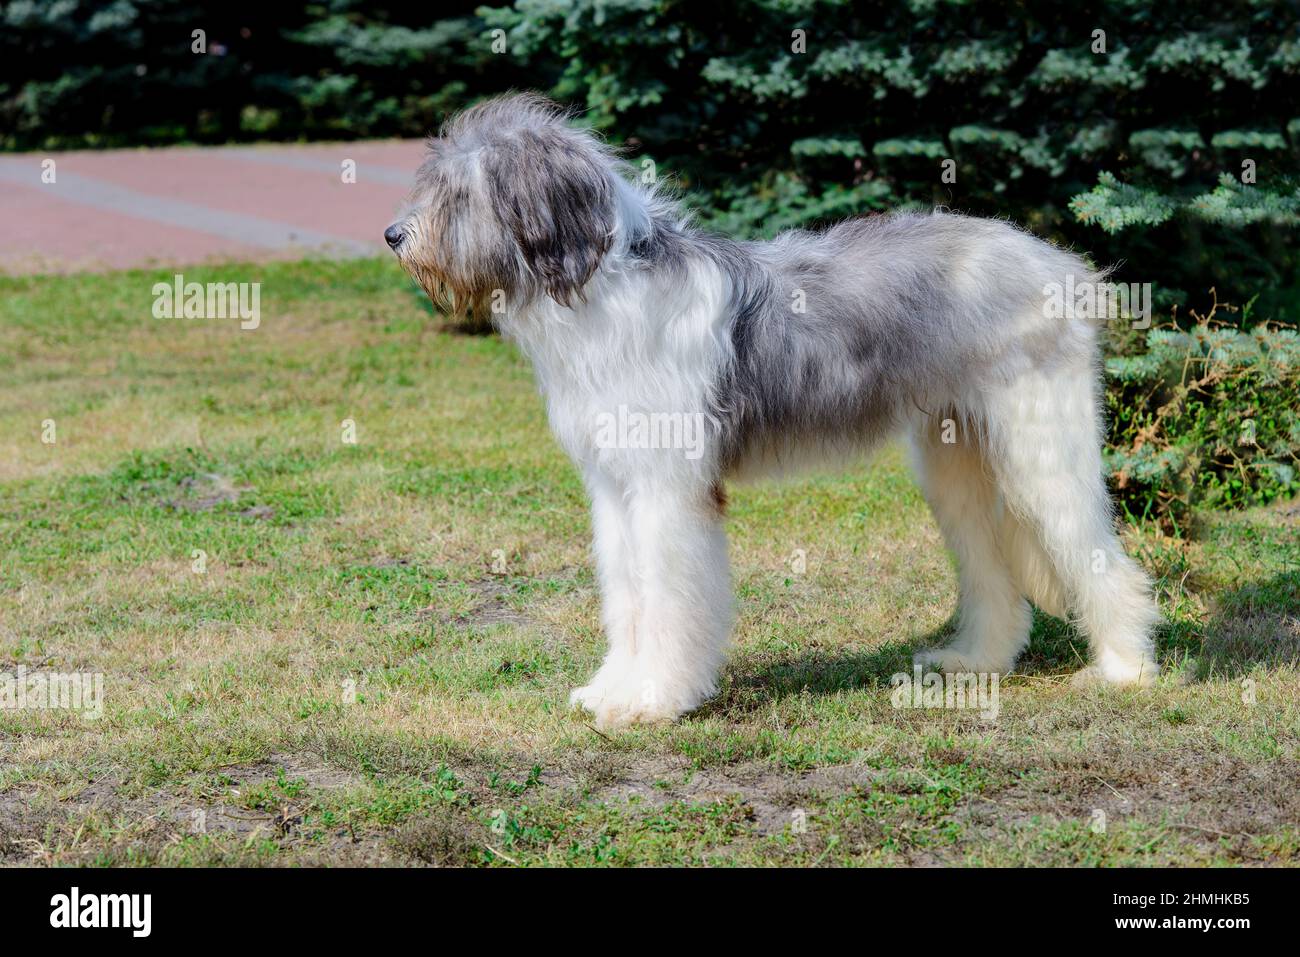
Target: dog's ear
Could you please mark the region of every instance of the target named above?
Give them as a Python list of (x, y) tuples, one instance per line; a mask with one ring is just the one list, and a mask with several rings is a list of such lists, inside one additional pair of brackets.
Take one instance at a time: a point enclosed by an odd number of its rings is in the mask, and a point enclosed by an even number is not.
[(514, 237), (524, 260), (547, 294), (563, 306), (570, 306), (595, 271), (610, 246), (614, 227), (614, 200), (611, 173), (596, 145), (584, 142), (585, 135), (568, 130), (527, 130), (519, 136), (517, 149), (496, 149), (483, 165), (502, 226)]

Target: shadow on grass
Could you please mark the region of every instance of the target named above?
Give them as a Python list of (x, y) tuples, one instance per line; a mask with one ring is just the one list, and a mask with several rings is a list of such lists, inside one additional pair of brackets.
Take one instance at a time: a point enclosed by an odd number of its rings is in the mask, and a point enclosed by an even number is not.
[[(870, 651), (799, 652), (776, 656), (752, 656), (734, 661), (719, 695), (698, 713), (703, 716), (754, 712), (769, 703), (797, 695), (827, 696), (867, 688), (888, 690), (893, 674), (912, 672), (912, 657), (917, 651), (943, 645), (952, 638), (953, 620), (929, 633), (910, 641), (890, 643)], [(1158, 656), (1163, 663), (1183, 655), (1205, 654), (1200, 660), (1206, 678), (1232, 677), (1259, 662), (1278, 663), (1296, 660), (1300, 645), (1300, 584), (1295, 573), (1242, 589), (1225, 600), (1225, 608), (1249, 607), (1255, 611), (1243, 618), (1234, 610), (1216, 619), (1218, 640), (1201, 639), (1200, 630), (1187, 622), (1165, 622), (1156, 637)], [(1089, 664), (1089, 651), (1086, 639), (1072, 623), (1035, 610), (1029, 645), (1016, 664), (1016, 674), (1064, 678)], [(1287, 640), (1270, 643), (1258, 641), (1260, 628), (1275, 633), (1286, 630)], [(1243, 620), (1248, 622), (1245, 641), (1239, 634)]]
[(806, 694), (825, 696), (866, 688), (888, 689), (891, 675), (912, 670), (912, 655), (919, 649), (942, 643), (952, 631), (951, 622), (913, 641), (888, 643), (872, 650), (851, 650), (796, 652), (776, 656), (752, 655), (733, 661), (718, 695), (696, 713), (700, 716), (736, 715), (756, 711), (768, 704), (788, 697)]
[[(1187, 673), (1192, 681), (1231, 680), (1259, 666), (1300, 665), (1300, 571), (1287, 571), (1218, 595), (1212, 617), (1204, 623), (1183, 615), (1163, 620), (1155, 636), (1157, 659), (1165, 670), (1191, 659), (1196, 663)], [(1030, 646), (1017, 665), (1018, 674), (1064, 674), (1084, 667), (1089, 657), (1088, 641), (1071, 623), (1036, 612)]]
[[(1166, 667), (1188, 657), (1197, 661), (1189, 676), (1195, 681), (1232, 680), (1260, 666), (1300, 665), (1300, 571), (1287, 571), (1220, 595), (1212, 619), (1204, 626), (1187, 618), (1165, 621), (1156, 636), (1158, 658)], [(869, 651), (806, 652), (741, 659), (734, 663), (720, 695), (701, 713), (714, 714), (751, 712), (782, 698), (806, 694), (825, 696), (866, 688), (888, 689), (891, 675), (912, 670), (912, 654), (921, 649), (942, 645), (951, 639), (953, 620), (930, 633), (907, 642), (893, 642)], [(1088, 664), (1088, 642), (1073, 624), (1035, 610), (1030, 644), (1017, 663), (1016, 674), (1064, 677)]]
[(1230, 679), (1244, 675), (1259, 666), (1300, 665), (1300, 570), (1289, 570), (1260, 581), (1248, 583), (1219, 597), (1199, 644), (1199, 657), (1193, 677), (1199, 681)]
[(1089, 660), (1088, 641), (1074, 625), (1067, 621), (1044, 613), (1035, 608), (1029, 644), (1017, 662), (1016, 673), (1041, 676), (1065, 676), (1086, 667)]

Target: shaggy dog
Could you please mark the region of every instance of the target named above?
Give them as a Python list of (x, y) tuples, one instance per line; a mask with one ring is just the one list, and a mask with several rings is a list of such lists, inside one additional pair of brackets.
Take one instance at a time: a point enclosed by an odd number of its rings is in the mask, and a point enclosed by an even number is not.
[(592, 502), (594, 541), (608, 651), (601, 668), (570, 698), (605, 726), (675, 718), (713, 695), (734, 619), (723, 518), (722, 481), (854, 454), (899, 431), (910, 440), (920, 483), (959, 567), (960, 594), (956, 633), (950, 645), (918, 655), (918, 662), (949, 672), (1002, 673), (1011, 669), (1029, 640), (1032, 602), (1053, 615), (1071, 615), (1090, 642), (1094, 660), (1078, 679), (1145, 686), (1157, 676), (1150, 635), (1158, 616), (1145, 575), (1121, 549), (1102, 476), (1097, 321), (1051, 315), (1049, 291), (1100, 284), (1105, 278), (1079, 258), (1002, 222), (936, 212), (850, 219), (822, 232), (790, 231), (769, 242), (740, 242), (700, 232), (671, 201), (630, 177), (612, 151), (543, 97), (514, 94), (482, 103), (452, 119), (430, 146), (404, 215), (384, 233), (403, 266), (441, 307), (487, 313), (533, 363), (554, 432), (581, 472)]

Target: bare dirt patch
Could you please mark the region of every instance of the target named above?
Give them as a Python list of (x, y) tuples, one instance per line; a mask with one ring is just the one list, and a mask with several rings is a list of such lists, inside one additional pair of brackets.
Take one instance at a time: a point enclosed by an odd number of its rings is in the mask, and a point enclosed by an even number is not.
[[(457, 800), (423, 809), (395, 827), (322, 828), (310, 809), (323, 796), (361, 784), (363, 777), (306, 753), (271, 753), (265, 760), (218, 769), (197, 788), (181, 794), (158, 790), (128, 797), (121, 781), (100, 778), (63, 801), (36, 800), (36, 789), (22, 784), (0, 793), (0, 863), (73, 863), (159, 859), (164, 850), (187, 837), (205, 835), (232, 849), (269, 842), (284, 862), (322, 864), (422, 863), (438, 867), (482, 864), (494, 847), (482, 821), (483, 809), (523, 804), (559, 807), (614, 805), (651, 815), (671, 805), (729, 804), (736, 809), (741, 829), (735, 844), (716, 848), (723, 855), (754, 841), (791, 833), (791, 851), (825, 846), (831, 835), (847, 849), (881, 848), (887, 839), (881, 819), (853, 814), (829, 828), (818, 818), (824, 805), (856, 794), (868, 803), (873, 793), (904, 797), (928, 790), (932, 769), (902, 767), (893, 773), (860, 763), (825, 766), (800, 773), (771, 762), (749, 761), (699, 768), (688, 757), (589, 749), (557, 760), (521, 754), (483, 762), (467, 754), (449, 764), (460, 783)], [(950, 748), (951, 753), (930, 753), (927, 760), (943, 765), (973, 762), (990, 775), (981, 793), (958, 793), (940, 820), (896, 814), (889, 825), (892, 842), (904, 859), (917, 866), (955, 862), (976, 846), (1001, 845), (1060, 823), (1090, 824), (1100, 811), (1110, 826), (1137, 822), (1239, 863), (1273, 864), (1255, 839), (1300, 822), (1300, 763), (1290, 759), (1255, 765), (1227, 756), (1202, 753), (1131, 755), (1092, 753), (1007, 758)], [(960, 825), (952, 844), (910, 838), (934, 834), (941, 820)], [(799, 832), (804, 814), (810, 829)]]
[(122, 780), (110, 777), (96, 779), (65, 800), (33, 803), (34, 788), (16, 787), (0, 793), (0, 863), (82, 863), (92, 860), (112, 862), (128, 854), (135, 860), (156, 860), (165, 848), (189, 837), (208, 837), (240, 847), (264, 840), (292, 853), (295, 862), (366, 865), (392, 862), (385, 834), (342, 827), (325, 831), (305, 817), (316, 795), (358, 784), (359, 777), (324, 764), (310, 755), (276, 754), (262, 761), (219, 769), (197, 795), (154, 790), (132, 797)]
[[(505, 598), (512, 593), (510, 586), (506, 581), (494, 579), (481, 579), (464, 583), (476, 595), (476, 603), (467, 611), (454, 615), (443, 615), (440, 619), (443, 623), (465, 628), (477, 627), (482, 628), (498, 625), (522, 626), (530, 623), (530, 618), (513, 608)], [(430, 607), (424, 611), (425, 617), (434, 617), (437, 609)]]
[[(749, 761), (715, 767), (697, 768), (689, 758), (679, 755), (649, 755), (602, 751), (590, 751), (571, 755), (558, 765), (530, 765), (522, 755), (494, 770), (502, 779), (525, 780), (533, 766), (542, 766), (537, 781), (546, 796), (561, 803), (634, 803), (647, 808), (659, 808), (676, 803), (704, 804), (733, 801), (748, 808), (750, 829), (757, 836), (780, 834), (794, 821), (796, 813), (816, 800), (839, 796), (856, 787), (869, 789), (880, 777), (880, 772), (863, 764), (844, 764), (799, 773), (764, 761)], [(477, 801), (489, 800), (489, 793), (473, 786), (492, 772), (482, 767), (452, 767)]]
[[(1299, 763), (1287, 759), (1259, 765), (1212, 753), (1043, 755), (1004, 758), (955, 748), (927, 754), (928, 763), (976, 766), (987, 775), (980, 791), (968, 791), (940, 782), (929, 764), (885, 770), (862, 763), (832, 765), (801, 772), (760, 760), (699, 768), (682, 755), (647, 755), (599, 750), (573, 754), (542, 769), (534, 791), (519, 801), (549, 801), (562, 807), (595, 804), (619, 805), (650, 813), (673, 804), (733, 804), (744, 814), (744, 843), (789, 833), (804, 850), (825, 846), (832, 833), (842, 847), (870, 851), (890, 843), (908, 864), (925, 867), (958, 862), (975, 847), (1002, 844), (1062, 823), (1090, 824), (1100, 810), (1111, 827), (1140, 821), (1154, 836), (1171, 830), (1180, 842), (1238, 863), (1275, 864), (1254, 839), (1300, 823)], [(441, 811), (437, 821), (415, 825), (405, 838), (407, 851), (433, 863), (461, 860), (475, 840), (466, 824)], [(453, 767), (474, 804), (501, 800), (482, 784), (492, 774), (518, 782), (530, 773), (527, 757), (520, 755), (495, 765)], [(828, 829), (819, 818), (821, 808), (855, 794), (867, 806), (874, 793), (896, 803), (887, 821), (873, 814), (850, 816)], [(952, 803), (950, 811), (906, 810), (908, 799), (942, 792)], [(933, 840), (947, 822), (958, 825), (951, 844)]]
[(448, 808), (436, 810), (401, 826), (392, 837), (392, 844), (398, 852), (418, 862), (436, 866), (466, 866), (481, 862), (483, 846), (479, 834), (483, 828), (473, 828), (463, 814)]
[(1148, 756), (1135, 759), (1110, 755), (1050, 759), (1013, 786), (965, 802), (953, 813), (956, 820), (969, 826), (972, 836), (1016, 831), (1033, 824), (1074, 822), (1107, 826), (1134, 821), (1178, 830), (1189, 841), (1222, 851), (1243, 862), (1267, 863), (1252, 846), (1252, 838), (1300, 822), (1300, 794), (1294, 786), (1300, 774), (1300, 763), (1285, 759), (1254, 765), (1221, 754), (1181, 752), (1174, 755)]
[[(210, 511), (224, 505), (238, 505), (246, 496), (255, 491), (252, 485), (236, 485), (229, 477), (213, 472), (202, 472), (182, 478), (177, 484), (177, 492), (162, 499), (163, 505), (174, 510), (199, 513)], [(268, 505), (252, 505), (238, 511), (242, 517), (258, 520), (268, 520), (274, 517), (274, 508)]]
[(30, 855), (31, 846), (42, 831), (42, 820), (31, 804), (35, 789), (19, 786), (0, 792), (0, 864), (16, 863)]
[(232, 504), (238, 501), (245, 492), (253, 491), (251, 486), (236, 486), (228, 477), (215, 473), (201, 473), (179, 480), (179, 494), (167, 501), (168, 505), (174, 509), (194, 512), (207, 511), (223, 504)]

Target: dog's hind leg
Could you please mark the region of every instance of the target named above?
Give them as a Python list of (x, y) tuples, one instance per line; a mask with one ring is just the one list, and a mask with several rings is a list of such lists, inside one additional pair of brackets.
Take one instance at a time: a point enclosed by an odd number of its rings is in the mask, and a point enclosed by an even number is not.
[(1151, 634), (1159, 618), (1147, 578), (1138, 565), (1125, 554), (1114, 527), (1111, 506), (1103, 478), (1095, 376), (1090, 365), (1080, 362), (1077, 369), (1056, 367), (1050, 372), (1026, 371), (1009, 384), (986, 395), (985, 412), (990, 428), (989, 462), (1006, 505), (1049, 558), (1059, 590), (1055, 603), (1069, 608), (1093, 649), (1093, 664), (1079, 675), (1081, 681), (1099, 680), (1119, 684), (1151, 684), (1157, 676)]
[(998, 537), (1000, 519), (995, 487), (985, 468), (977, 437), (955, 418), (934, 417), (923, 422), (912, 433), (914, 461), (919, 481), (946, 541), (958, 560), (959, 596), (956, 637), (948, 646), (918, 653), (917, 662), (951, 672), (1002, 673), (1009, 671), (1028, 640), (1032, 616), (1001, 550)]

